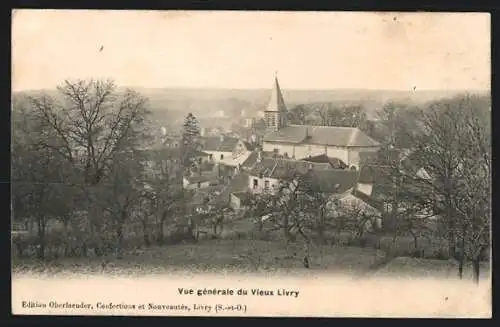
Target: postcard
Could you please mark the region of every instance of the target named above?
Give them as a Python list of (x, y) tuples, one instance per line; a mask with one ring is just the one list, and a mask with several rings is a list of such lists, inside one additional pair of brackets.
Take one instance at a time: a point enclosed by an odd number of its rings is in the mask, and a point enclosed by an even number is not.
[(16, 315), (323, 317), (386, 317), (491, 318), (491, 124), (490, 17), (488, 13), (388, 12), (158, 11), (54, 10), (17, 9), (12, 12), (12, 87), (11, 204), (12, 312)]

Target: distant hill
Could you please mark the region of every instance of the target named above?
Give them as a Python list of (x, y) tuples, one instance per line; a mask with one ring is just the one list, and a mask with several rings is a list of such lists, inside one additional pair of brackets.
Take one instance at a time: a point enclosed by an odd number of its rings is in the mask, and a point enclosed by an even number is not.
[[(189, 111), (200, 117), (207, 117), (220, 116), (221, 111), (228, 118), (241, 116), (243, 110), (247, 116), (253, 116), (258, 111), (263, 109), (267, 103), (270, 93), (270, 89), (231, 89), (191, 88), (150, 88), (134, 87), (134, 89), (149, 99), (151, 110), (160, 116), (166, 111), (175, 116), (182, 116)], [(282, 89), (286, 104), (290, 108), (298, 104), (325, 102), (331, 102), (340, 104), (362, 104), (369, 113), (382, 106), (388, 101), (403, 101), (407, 103), (416, 105), (440, 98), (452, 96), (464, 92), (460, 90), (450, 90), (446, 91), (436, 90), (415, 90), (417, 92), (394, 90), (351, 89), (315, 90), (291, 89)], [(472, 93), (489, 93), (486, 91), (468, 90)], [(34, 94), (42, 91), (36, 91), (20, 92), (27, 94)], [(54, 95), (56, 90), (46, 90), (49, 94)]]

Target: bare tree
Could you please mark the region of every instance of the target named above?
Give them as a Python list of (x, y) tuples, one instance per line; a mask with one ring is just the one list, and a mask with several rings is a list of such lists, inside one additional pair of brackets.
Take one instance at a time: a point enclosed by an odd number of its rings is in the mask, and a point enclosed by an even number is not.
[(38, 148), (58, 153), (73, 169), (72, 182), (81, 186), (82, 191), (86, 193), (89, 210), (89, 216), (92, 221), (91, 230), (99, 227), (102, 210), (91, 203), (100, 203), (95, 195), (99, 193), (98, 186), (112, 167), (114, 157), (117, 153), (135, 148), (144, 143), (148, 137), (146, 120), (148, 112), (146, 108), (146, 99), (131, 90), (119, 91), (113, 81), (87, 80), (77, 80), (75, 81), (66, 81), (58, 87), (59, 97), (50, 97), (45, 94), (29, 97), (31, 116), (43, 127), (40, 131), (39, 136), (34, 145)]
[(46, 132), (39, 140), (39, 146), (54, 150), (58, 152), (71, 163), (83, 170), (84, 179), (87, 184), (94, 185), (98, 183), (109, 168), (114, 154), (119, 151), (132, 148), (141, 144), (147, 134), (145, 122), (148, 112), (145, 106), (147, 100), (132, 90), (118, 91), (113, 81), (83, 80), (70, 81), (66, 80), (58, 89), (62, 99), (55, 99), (45, 95), (29, 97), (35, 115), (47, 127)]
[(462, 275), (464, 259), (468, 258), (473, 261), (475, 281), (479, 278), (479, 263), (484, 252), (489, 247), (490, 195), (491, 157), (490, 153), (491, 137), (488, 114), (489, 101), (485, 98), (471, 95), (463, 95), (451, 99), (438, 101), (430, 105), (427, 111), (422, 113), (422, 121), (425, 128), (418, 145), (419, 154), (427, 163), (429, 172), (433, 178), (427, 181), (432, 187), (434, 191), (422, 195), (435, 197), (437, 213), (444, 215), (448, 237), (450, 256), (459, 259), (459, 275)]

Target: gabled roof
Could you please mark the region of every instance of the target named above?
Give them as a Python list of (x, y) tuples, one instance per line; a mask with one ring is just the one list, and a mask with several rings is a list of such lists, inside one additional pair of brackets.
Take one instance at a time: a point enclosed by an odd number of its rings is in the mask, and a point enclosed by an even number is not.
[(361, 168), (358, 183), (368, 184), (372, 184), (372, 190), (371, 197), (379, 199), (378, 198), (389, 196), (395, 191), (396, 185), (392, 178), (401, 179), (401, 183), (399, 187), (399, 192), (405, 193), (405, 196), (412, 196), (412, 194), (416, 194), (424, 192), (432, 192), (431, 186), (419, 178), (415, 178), (413, 174), (409, 174), (394, 167), (379, 165), (367, 165), (362, 167)]
[(291, 125), (280, 128), (278, 131), (269, 131), (264, 137), (264, 141), (271, 142), (307, 143), (308, 144), (324, 145), (348, 147), (377, 147), (381, 144), (374, 140), (357, 128), (349, 127), (325, 126), (299, 125)]
[(253, 176), (259, 176), (272, 178), (279, 179), (287, 179), (293, 177), (298, 174), (303, 174), (307, 172), (309, 167), (312, 164), (307, 162), (288, 159), (278, 158), (262, 158), (261, 161), (256, 163), (252, 169), (250, 170), (249, 174)]
[(326, 193), (342, 193), (351, 188), (355, 187), (357, 183), (359, 173), (356, 171), (336, 169), (330, 170), (313, 170), (314, 180), (314, 185), (318, 187), (318, 191)]
[(242, 168), (247, 169), (251, 169), (256, 163), (258, 159), (258, 153), (259, 152), (255, 151), (251, 153), (241, 165)]
[(194, 149), (192, 150), (190, 150), (190, 154), (194, 156), (201, 157), (208, 157), (209, 155), (209, 154), (203, 151)]
[(273, 88), (272, 88), (270, 100), (265, 110), (267, 111), (280, 112), (286, 111), (286, 108), (282, 93), (279, 84), (278, 80), (276, 75), (273, 86)]
[(215, 151), (228, 152), (232, 152), (238, 142), (238, 139), (236, 138), (226, 136), (222, 138), (220, 137), (205, 137), (201, 139), (201, 141), (203, 145), (203, 150), (206, 151)]
[(332, 157), (328, 157), (326, 154), (322, 154), (317, 156), (301, 159), (304, 161), (315, 163), (322, 163), (329, 164), (332, 168), (337, 169), (344, 169), (348, 167), (346, 163), (345, 163), (341, 160), (337, 158)]
[(255, 146), (249, 142), (247, 141), (242, 141), (243, 144), (248, 151), (253, 151), (255, 150)]
[(376, 209), (381, 212), (383, 211), (383, 202), (378, 200), (375, 198), (371, 196), (369, 196), (360, 191), (355, 188), (354, 187), (350, 193), (351, 194), (365, 203)]
[(302, 176), (301, 181), (302, 187), (315, 189), (321, 192), (328, 193), (338, 193), (345, 192), (346, 190), (355, 186), (357, 182), (359, 173), (356, 171), (329, 168), (325, 170), (321, 163), (313, 163), (301, 160), (297, 160), (277, 158), (265, 158), (260, 162), (256, 163), (255, 167), (248, 173), (253, 176), (259, 176), (285, 180), (298, 176)]

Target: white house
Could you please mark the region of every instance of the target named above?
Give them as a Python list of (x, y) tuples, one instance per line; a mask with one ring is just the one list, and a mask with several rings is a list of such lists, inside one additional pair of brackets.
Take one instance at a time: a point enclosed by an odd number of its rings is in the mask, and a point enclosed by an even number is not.
[(238, 142), (238, 139), (231, 137), (220, 135), (221, 136), (207, 137), (202, 138), (202, 144), (203, 152), (208, 153), (209, 159), (215, 162), (221, 162), (228, 158), (232, 156), (235, 147)]
[(357, 168), (360, 166), (360, 153), (365, 152), (377, 152), (381, 145), (357, 128), (347, 127), (300, 125), (288, 125), (286, 117), (287, 111), (277, 78), (275, 78), (275, 82), (272, 91), (270, 101), (266, 109), (264, 118), (267, 126), (267, 131), (263, 139), (263, 150), (271, 152), (273, 151), (296, 159), (301, 159), (321, 155), (340, 159), (351, 167), (353, 166)]
[(359, 172), (355, 171), (331, 168), (325, 169), (324, 164), (292, 159), (278, 158), (260, 157), (252, 168), (248, 171), (248, 188), (251, 193), (257, 194), (267, 192), (274, 194), (279, 190), (280, 182), (285, 181), (289, 181), (299, 175), (311, 172), (315, 186), (324, 193), (341, 193), (355, 186), (358, 178)]
[(246, 141), (235, 138), (222, 135), (219, 137), (204, 138), (203, 143), (203, 152), (207, 153), (210, 161), (211, 161), (233, 167), (237, 167), (245, 162), (252, 153), (254, 149), (253, 145)]

